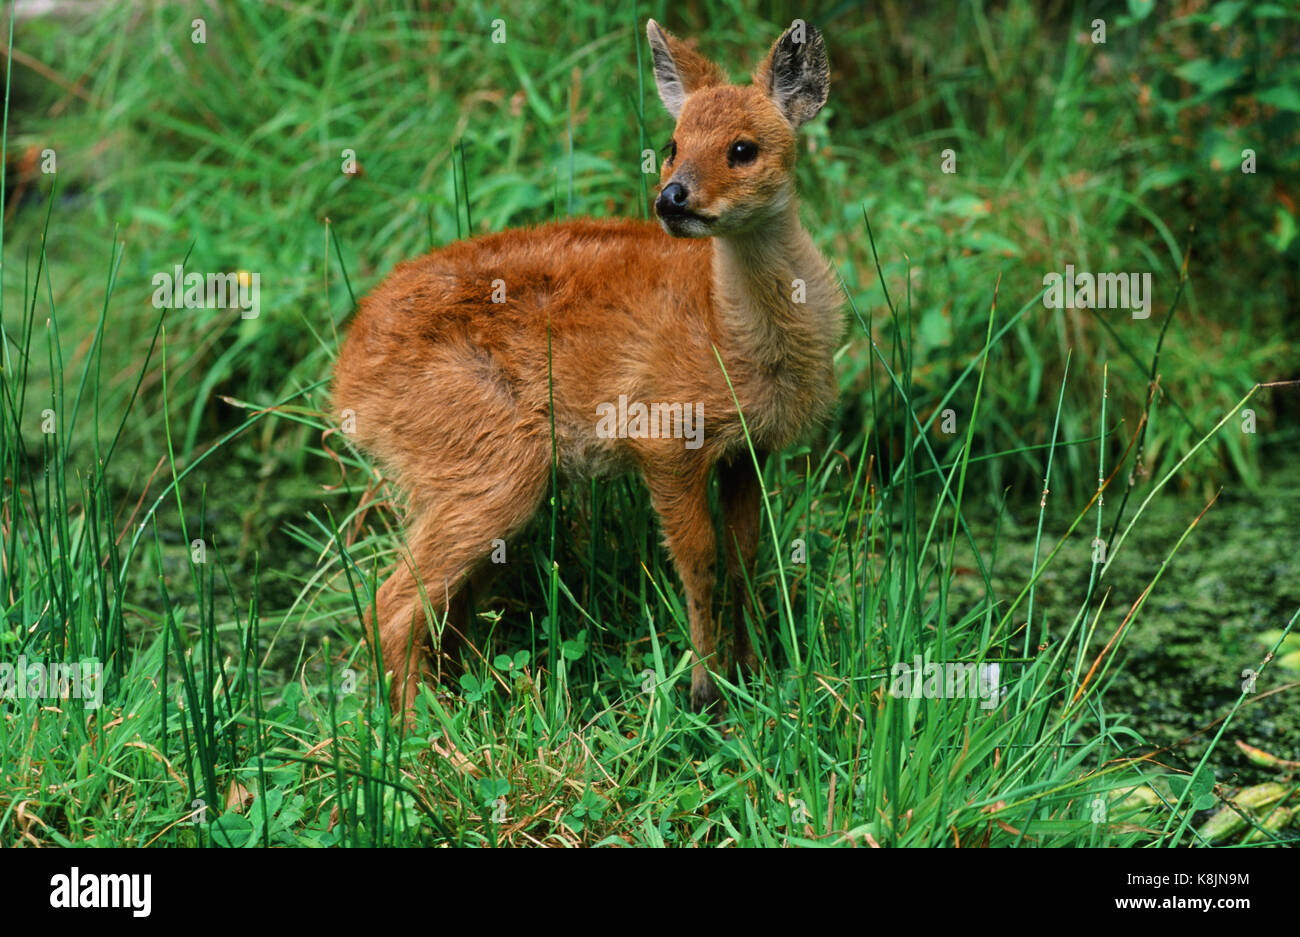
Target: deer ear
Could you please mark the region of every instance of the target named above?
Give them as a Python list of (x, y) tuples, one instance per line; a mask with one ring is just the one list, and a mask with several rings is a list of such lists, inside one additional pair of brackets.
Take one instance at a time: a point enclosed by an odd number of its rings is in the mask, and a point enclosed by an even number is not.
[(756, 69), (753, 76), (754, 84), (768, 96), (795, 129), (814, 117), (826, 102), (829, 90), (829, 68), (822, 35), (816, 27), (796, 19), (774, 44), (766, 59)]
[(655, 78), (660, 97), (667, 110), (674, 118), (678, 117), (687, 96), (704, 87), (726, 83), (726, 78), (721, 69), (696, 51), (694, 41), (684, 41), (670, 35), (652, 19), (647, 22), (647, 35), (652, 52)]

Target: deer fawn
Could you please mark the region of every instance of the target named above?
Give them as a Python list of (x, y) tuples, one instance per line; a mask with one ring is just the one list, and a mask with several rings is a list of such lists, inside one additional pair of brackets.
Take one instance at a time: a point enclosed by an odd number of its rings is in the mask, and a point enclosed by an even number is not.
[(469, 577), (482, 569), (495, 541), (516, 535), (538, 511), (550, 484), (553, 437), (561, 473), (588, 478), (636, 469), (644, 478), (687, 597), (694, 657), (690, 699), (697, 710), (715, 702), (719, 630), (712, 612), (718, 540), (707, 500), (710, 471), (718, 465), (726, 568), (733, 596), (733, 657), (743, 669), (758, 665), (744, 624), (759, 534), (761, 489), (755, 466), (766, 452), (786, 446), (830, 410), (838, 394), (831, 360), (842, 331), (841, 294), (830, 268), (799, 221), (792, 177), (798, 127), (816, 115), (827, 99), (829, 75), (823, 40), (817, 29), (798, 20), (779, 37), (747, 86), (730, 85), (720, 68), (649, 20), (647, 27), (659, 96), (678, 123), (662, 168), (655, 208), (659, 222), (571, 220), (473, 238), (399, 265), (362, 303), (340, 354), (333, 389), (334, 407), (354, 420), (353, 439), (386, 466), (409, 500), (408, 552), (378, 591), (367, 639), (377, 630), (384, 669), (393, 674), (392, 703), (410, 714), (420, 678), (431, 672), (428, 608), (442, 626), (437, 661), (456, 650), (469, 623)]

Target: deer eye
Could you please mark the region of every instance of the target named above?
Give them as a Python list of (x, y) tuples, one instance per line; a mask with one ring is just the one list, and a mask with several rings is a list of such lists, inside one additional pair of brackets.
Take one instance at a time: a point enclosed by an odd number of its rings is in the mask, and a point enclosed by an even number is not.
[(662, 149), (662, 152), (667, 153), (665, 163), (670, 164), (674, 161), (677, 151), (677, 147), (675, 139), (671, 139)]
[(730, 145), (728, 152), (728, 162), (731, 167), (752, 163), (758, 156), (758, 145), (749, 140), (739, 140)]

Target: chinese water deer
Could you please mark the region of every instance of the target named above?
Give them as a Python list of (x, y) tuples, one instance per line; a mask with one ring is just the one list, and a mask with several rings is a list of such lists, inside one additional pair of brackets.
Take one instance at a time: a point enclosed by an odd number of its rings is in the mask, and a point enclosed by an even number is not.
[(733, 602), (733, 659), (744, 669), (757, 665), (744, 620), (759, 535), (761, 490), (755, 466), (766, 452), (786, 446), (829, 411), (838, 393), (831, 362), (842, 331), (841, 293), (830, 268), (799, 221), (793, 182), (797, 128), (817, 114), (828, 97), (828, 66), (821, 34), (800, 20), (782, 34), (745, 86), (730, 85), (721, 69), (650, 20), (647, 29), (659, 95), (677, 123), (663, 163), (655, 209), (659, 222), (571, 220), (473, 238), (399, 265), (361, 304), (339, 357), (332, 398), (337, 412), (352, 422), (352, 438), (385, 467), (408, 498), (407, 553), (379, 589), (367, 637), (377, 631), (384, 669), (392, 674), (393, 707), (410, 712), (421, 677), (429, 673), (431, 648), (443, 656), (457, 650), (469, 618), (468, 581), (499, 543), (518, 533), (540, 508), (550, 483), (554, 443), (560, 473), (587, 478), (634, 470), (643, 477), (686, 594), (692, 648), (691, 703), (700, 710), (715, 700), (720, 635), (713, 611), (718, 541), (707, 495), (711, 470), (718, 465), (723, 547)]

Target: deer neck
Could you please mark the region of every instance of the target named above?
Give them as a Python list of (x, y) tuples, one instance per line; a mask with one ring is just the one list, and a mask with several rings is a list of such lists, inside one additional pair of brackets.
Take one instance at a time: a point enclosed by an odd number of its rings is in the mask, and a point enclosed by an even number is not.
[(729, 351), (739, 360), (763, 365), (769, 371), (789, 372), (787, 378), (812, 380), (824, 376), (841, 334), (841, 295), (828, 265), (797, 218), (797, 202), (791, 197), (772, 219), (749, 232), (714, 238), (713, 276), (724, 354)]

